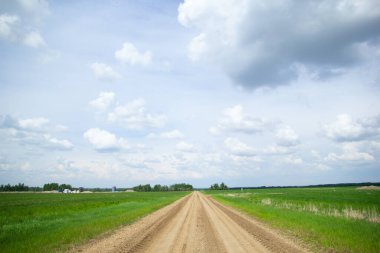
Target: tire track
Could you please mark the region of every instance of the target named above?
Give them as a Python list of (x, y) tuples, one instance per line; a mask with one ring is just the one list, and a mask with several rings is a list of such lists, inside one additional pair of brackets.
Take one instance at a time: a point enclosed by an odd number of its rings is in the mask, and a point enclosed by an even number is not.
[(192, 194), (185, 197), (168, 206), (161, 209), (129, 226), (124, 227), (108, 237), (94, 241), (73, 250), (70, 252), (147, 252), (164, 253), (168, 252), (179, 253), (188, 253), (203, 252), (212, 253), (235, 252), (256, 252), (260, 253), (273, 252), (293, 252), (298, 253), (307, 251), (298, 246), (293, 242), (282, 237), (273, 231), (263, 226), (253, 219), (242, 214), (231, 208), (227, 207), (208, 197), (198, 192), (193, 192)]

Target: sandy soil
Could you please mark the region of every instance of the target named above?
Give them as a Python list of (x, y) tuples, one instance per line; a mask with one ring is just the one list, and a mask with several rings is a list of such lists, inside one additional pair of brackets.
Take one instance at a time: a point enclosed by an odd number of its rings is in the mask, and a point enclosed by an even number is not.
[(205, 252), (209, 253), (234, 252), (308, 252), (289, 240), (283, 237), (251, 218), (231, 208), (222, 205), (211, 198), (204, 195), (198, 192), (194, 192), (170, 205), (163, 208), (147, 216), (131, 225), (118, 230), (112, 234), (104, 238), (91, 241), (87, 244), (70, 251), (73, 252), (183, 252)]

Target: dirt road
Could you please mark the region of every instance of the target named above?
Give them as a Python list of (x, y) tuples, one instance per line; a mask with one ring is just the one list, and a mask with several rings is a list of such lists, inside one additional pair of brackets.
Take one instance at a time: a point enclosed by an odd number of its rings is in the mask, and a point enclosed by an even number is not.
[(113, 234), (103, 239), (93, 241), (88, 244), (73, 250), (73, 252), (153, 252), (157, 253), (164, 252), (203, 252), (207, 253), (234, 252), (305, 252), (305, 250), (262, 225), (258, 222), (228, 207), (222, 205), (211, 198), (204, 195), (198, 192), (194, 192), (188, 196), (148, 216), (129, 226), (124, 227)]

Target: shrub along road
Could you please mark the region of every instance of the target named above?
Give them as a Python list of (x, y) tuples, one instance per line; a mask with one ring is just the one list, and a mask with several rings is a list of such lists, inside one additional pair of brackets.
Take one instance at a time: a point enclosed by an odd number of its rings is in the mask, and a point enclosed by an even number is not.
[(116, 231), (111, 235), (102, 239), (94, 240), (78, 248), (73, 249), (72, 252), (211, 252), (306, 252), (306, 251), (288, 239), (282, 237), (275, 232), (262, 225), (256, 221), (228, 207), (224, 206), (199, 192), (193, 192), (193, 193), (149, 215), (135, 223)]

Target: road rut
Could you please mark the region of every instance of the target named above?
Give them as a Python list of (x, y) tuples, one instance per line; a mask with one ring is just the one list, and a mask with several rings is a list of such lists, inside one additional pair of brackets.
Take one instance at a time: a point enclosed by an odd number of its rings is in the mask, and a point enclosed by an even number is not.
[(144, 252), (167, 253), (165, 252), (182, 253), (204, 252), (210, 253), (233, 252), (308, 252), (288, 239), (283, 237), (251, 218), (229, 207), (223, 205), (199, 192), (193, 192), (193, 193), (158, 211), (145, 217), (131, 225), (118, 230), (113, 234), (105, 238), (92, 241), (90, 243), (74, 249), (70, 252)]

